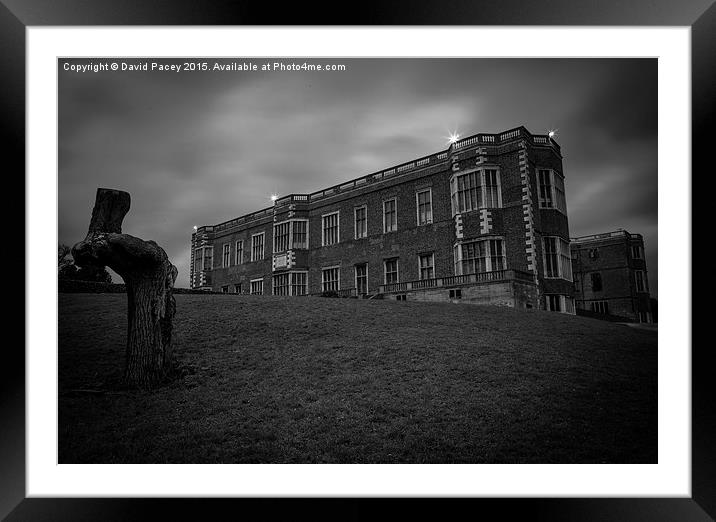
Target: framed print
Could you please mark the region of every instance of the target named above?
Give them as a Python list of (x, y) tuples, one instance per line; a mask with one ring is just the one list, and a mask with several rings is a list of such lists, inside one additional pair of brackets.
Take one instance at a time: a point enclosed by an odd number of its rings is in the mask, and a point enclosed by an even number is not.
[[(672, 14), (635, 3), (594, 10), (564, 4), (559, 16), (517, 2), (448, 12), (431, 4), (405, 14), (366, 7), (350, 23), (297, 17), (309, 26), (285, 26), (288, 10), (270, 18), (249, 8), (215, 4), (210, 11), (180, 2), (158, 9), (51, 8), (40, 3), (7, 3), (2, 8), (8, 148), (24, 174), (25, 345), (4, 387), (6, 496), (0, 506), (9, 520), (48, 519), (60, 512), (70, 517), (139, 518), (145, 508), (200, 514), (221, 497), (271, 511), (268, 497), (333, 497), (327, 509), (354, 517), (383, 508), (377, 497), (410, 498), (421, 512), (449, 509), (438, 497), (514, 515), (528, 511), (545, 519), (707, 519), (715, 514), (712, 388), (704, 347), (692, 342), (691, 254), (691, 172), (704, 163), (711, 128), (715, 7), (695, 2)], [(282, 506), (301, 512), (298, 498)], [(177, 497), (208, 497), (190, 503)]]

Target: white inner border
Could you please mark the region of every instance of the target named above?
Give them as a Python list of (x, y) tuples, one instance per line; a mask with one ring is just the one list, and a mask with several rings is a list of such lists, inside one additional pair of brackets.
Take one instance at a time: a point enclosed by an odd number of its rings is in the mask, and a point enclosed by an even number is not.
[[(27, 295), (27, 496), (42, 496), (486, 496), (690, 496), (691, 243), (690, 202), (691, 180), (690, 27), (653, 28), (485, 27), (447, 28), (104, 28), (30, 27), (27, 31), (27, 222), (26, 253), (28, 262)], [(56, 301), (48, 298), (56, 288), (55, 241), (47, 241), (46, 227), (57, 220), (57, 57), (281, 57), (558, 57), (658, 57), (659, 209), (668, 209), (668, 218), (660, 220), (660, 236), (670, 239), (659, 244), (661, 280), (658, 373), (659, 464), (652, 465), (143, 465), (57, 465), (57, 395), (56, 326)]]

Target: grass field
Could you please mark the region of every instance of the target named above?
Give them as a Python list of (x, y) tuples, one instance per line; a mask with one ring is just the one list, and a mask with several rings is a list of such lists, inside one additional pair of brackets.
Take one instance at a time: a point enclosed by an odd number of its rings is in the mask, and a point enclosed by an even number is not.
[(517, 310), (486, 306), (322, 298), (287, 298), (231, 295), (178, 295), (175, 323), (175, 349), (180, 373), (169, 386), (149, 392), (123, 390), (120, 385), (126, 337), (126, 296), (121, 294), (59, 294), (59, 462), (64, 463), (458, 463), (634, 463), (657, 462), (657, 334), (612, 323), (549, 312)]

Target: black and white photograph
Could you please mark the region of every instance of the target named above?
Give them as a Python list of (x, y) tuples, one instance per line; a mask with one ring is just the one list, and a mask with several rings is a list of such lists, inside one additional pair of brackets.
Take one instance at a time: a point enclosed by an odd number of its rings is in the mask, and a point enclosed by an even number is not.
[(342, 464), (657, 464), (658, 312), (657, 139), (657, 58), (86, 58), (58, 58), (58, 463), (63, 464), (263, 463)]

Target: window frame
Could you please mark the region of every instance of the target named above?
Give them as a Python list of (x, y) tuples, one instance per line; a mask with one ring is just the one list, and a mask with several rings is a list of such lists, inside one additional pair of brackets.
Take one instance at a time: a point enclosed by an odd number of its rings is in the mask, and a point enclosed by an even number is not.
[[(479, 167), (463, 171), (459, 171), (452, 174), (449, 181), (450, 189), (450, 197), (452, 216), (465, 213), (494, 208), (504, 208), (502, 193), (501, 170), (500, 166), (486, 164)], [(460, 210), (460, 206), (458, 194), (458, 179), (472, 174), (478, 174), (476, 180), (477, 184), (475, 188), (477, 192), (477, 203), (475, 208)], [(497, 194), (498, 206), (485, 206), (486, 199), (485, 194), (486, 180), (485, 171), (495, 171), (497, 186)]]
[[(491, 236), (489, 237), (469, 240), (456, 244), (453, 250), (454, 254), (454, 269), (455, 275), (466, 275), (470, 273), (482, 273), (493, 272), (507, 269), (506, 243), (503, 236)], [(488, 243), (485, 247), (485, 272), (471, 272), (465, 273), (464, 268), (464, 262), (466, 259), (463, 250), (463, 246), (476, 243)], [(501, 243), (501, 256), (493, 256), (491, 242), (498, 241)], [(494, 257), (500, 257), (502, 261), (502, 268), (493, 268), (492, 261)], [(469, 259), (481, 259), (477, 257)]]
[[(542, 277), (545, 279), (562, 279), (570, 282), (574, 282), (574, 269), (570, 249), (570, 242), (559, 236), (547, 235), (542, 236), (542, 251), (543, 273)], [(554, 239), (557, 250), (555, 254), (557, 257), (557, 261), (556, 266), (558, 271), (557, 275), (547, 275), (547, 255), (546, 240), (548, 239)], [(565, 277), (563, 264), (565, 260), (569, 260), (569, 277)]]
[(358, 263), (354, 265), (354, 286), (356, 290), (356, 294), (361, 295), (363, 293), (359, 292), (358, 279), (358, 275), (357, 271), (359, 266), (361, 267), (365, 266), (365, 290), (364, 294), (369, 294), (369, 285), (368, 266), (367, 262), (364, 263)]
[[(354, 239), (363, 239), (368, 237), (368, 220), (367, 205), (360, 205), (354, 207)], [(365, 226), (364, 235), (359, 236), (358, 233), (358, 218), (357, 220), (359, 210), (363, 210), (365, 214), (364, 215)]]
[[(340, 265), (334, 265), (332, 266), (321, 267), (321, 292), (340, 291), (341, 287), (340, 282)], [(336, 270), (337, 277), (335, 281), (336, 283), (336, 288), (332, 289), (326, 290), (325, 286), (327, 282), (333, 282), (325, 280), (325, 275), (327, 271), (331, 271)]]
[[(335, 245), (340, 243), (340, 210), (335, 211), (324, 214), (321, 215), (321, 221), (322, 241), (321, 245), (322, 247)], [(336, 241), (329, 244), (326, 243), (326, 230), (325, 221), (328, 217), (336, 215)]]
[[(250, 295), (264, 295), (264, 279), (262, 276), (261, 278), (251, 279), (250, 282), (250, 288), (249, 286)], [(261, 292), (259, 293), (255, 293), (253, 287), (254, 287), (254, 283), (258, 283), (260, 282), (261, 284)]]
[[(434, 221), (433, 208), (432, 187), (426, 187), (428, 188), (420, 189), (416, 190), (415, 196), (416, 198), (416, 226), (425, 226), (433, 223)], [(421, 223), (420, 216), (420, 201), (419, 196), (424, 193), (429, 193), (429, 213), (430, 217), (423, 223)]]
[[(649, 293), (649, 289), (647, 280), (646, 271), (644, 270), (634, 270), (635, 288), (636, 292), (641, 293)], [(639, 273), (642, 277), (641, 283), (642, 281), (642, 290), (639, 289)]]
[[(564, 185), (564, 175), (556, 170), (550, 168), (536, 167), (537, 176), (538, 204), (539, 209), (549, 209), (556, 210), (566, 216), (567, 214), (566, 193), (566, 189)], [(549, 184), (550, 190), (549, 196), (551, 199), (551, 206), (546, 205), (546, 200), (542, 194), (541, 172), (549, 172)], [(557, 179), (559, 179), (562, 188), (561, 192), (557, 186)], [(557, 197), (559, 192), (562, 197)], [(564, 208), (561, 208), (561, 202)]]
[(231, 243), (227, 242), (222, 244), (222, 268), (227, 268), (231, 266), (231, 253), (230, 249)]
[[(243, 264), (243, 246), (244, 240), (242, 239), (240, 240), (235, 241), (235, 265), (238, 265)], [(241, 246), (239, 249), (239, 244), (241, 244)], [(240, 258), (239, 256), (240, 253)]]
[[(309, 249), (309, 220), (305, 218), (292, 218), (278, 223), (274, 223), (273, 228), (273, 245), (272, 254), (287, 252), (292, 250)], [(288, 229), (288, 233), (286, 241), (287, 248), (282, 250), (277, 249), (277, 235), (276, 233), (277, 227), (286, 225)], [(305, 241), (302, 246), (295, 246), (295, 240), (294, 227), (297, 222), (301, 222), (305, 223)]]
[[(259, 261), (265, 259), (265, 231), (251, 235), (251, 262)], [(254, 244), (254, 238), (262, 235), (261, 252), (261, 257), (254, 258), (254, 253), (255, 249)]]
[[(418, 280), (424, 280), (435, 279), (435, 251), (431, 252), (419, 253), (417, 257), (418, 267)], [(422, 267), (421, 262), (422, 258), (430, 256), (431, 262), (429, 266), (424, 268), (429, 268), (432, 272), (432, 277), (426, 278), (422, 278), (422, 271), (424, 267)]]
[[(393, 196), (382, 201), (383, 228), (383, 234), (395, 232), (398, 230), (398, 219), (397, 200), (397, 196)], [(389, 230), (386, 229), (386, 203), (388, 203), (393, 201), (394, 205), (395, 222), (395, 226), (393, 229)]]
[[(400, 281), (399, 257), (392, 257), (383, 259), (384, 275), (384, 285), (393, 284), (399, 283)], [(387, 280), (387, 275), (388, 273), (387, 268), (387, 264), (391, 261), (395, 261), (396, 267), (395, 273), (396, 275), (396, 280), (389, 283)]]

